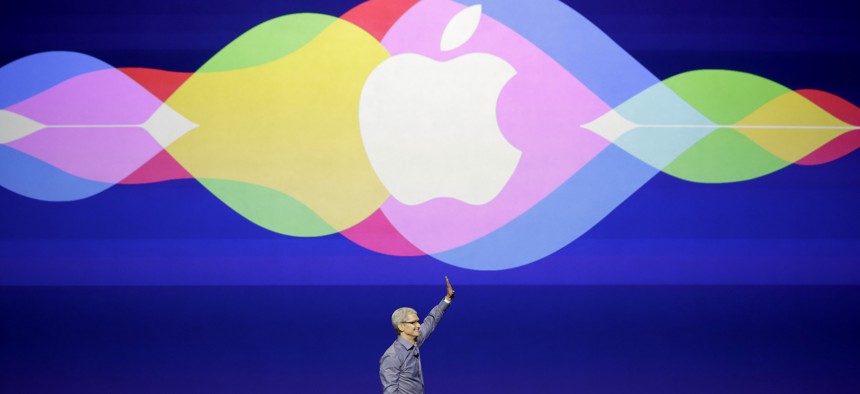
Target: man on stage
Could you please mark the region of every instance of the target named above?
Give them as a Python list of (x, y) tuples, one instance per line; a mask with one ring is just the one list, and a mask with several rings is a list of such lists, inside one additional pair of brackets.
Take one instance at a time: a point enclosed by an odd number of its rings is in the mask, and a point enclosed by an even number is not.
[(405, 307), (395, 310), (391, 318), (392, 324), (398, 335), (397, 339), (385, 352), (379, 361), (380, 365), (379, 373), (384, 394), (424, 394), (424, 385), (419, 350), (426, 339), (433, 331), (453, 299), (455, 293), (446, 275), (446, 296), (438, 305), (433, 308), (423, 322), (419, 322), (418, 314), (414, 309)]

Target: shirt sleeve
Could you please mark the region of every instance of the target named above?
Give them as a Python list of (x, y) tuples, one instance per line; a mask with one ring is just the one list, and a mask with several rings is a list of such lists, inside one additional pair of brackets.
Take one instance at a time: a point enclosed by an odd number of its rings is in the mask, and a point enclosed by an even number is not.
[(429, 335), (432, 333), (443, 316), (445, 312), (450, 305), (450, 302), (447, 302), (443, 299), (439, 304), (435, 306), (425, 318), (421, 325), (419, 336), (416, 340), (417, 345), (420, 347)]
[(397, 359), (395, 356), (388, 354), (384, 354), (380, 361), (380, 368), (379, 372), (384, 394), (401, 394), (399, 382), (399, 373), (400, 367)]

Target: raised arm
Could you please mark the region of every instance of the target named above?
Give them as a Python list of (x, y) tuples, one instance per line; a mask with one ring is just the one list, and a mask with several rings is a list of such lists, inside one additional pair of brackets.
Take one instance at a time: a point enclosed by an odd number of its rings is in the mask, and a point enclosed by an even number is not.
[(420, 333), (416, 341), (420, 347), (426, 339), (433, 331), (449, 306), (455, 294), (455, 293), (446, 275), (445, 279), (446, 283), (446, 293), (445, 298), (428, 313), (421, 325)]

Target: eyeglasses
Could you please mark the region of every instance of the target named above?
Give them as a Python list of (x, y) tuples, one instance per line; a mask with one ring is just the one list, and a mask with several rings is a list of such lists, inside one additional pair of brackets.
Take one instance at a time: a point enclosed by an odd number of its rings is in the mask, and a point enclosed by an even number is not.
[(413, 324), (419, 323), (419, 320), (414, 320), (416, 321), (410, 321), (402, 322), (402, 324), (408, 324), (412, 325)]

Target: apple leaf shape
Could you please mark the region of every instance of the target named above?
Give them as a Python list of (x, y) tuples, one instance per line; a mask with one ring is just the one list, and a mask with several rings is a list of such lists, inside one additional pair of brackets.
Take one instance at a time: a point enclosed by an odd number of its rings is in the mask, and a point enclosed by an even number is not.
[(459, 12), (450, 20), (443, 33), (441, 39), (441, 51), (447, 51), (452, 50), (457, 48), (469, 40), (476, 30), (479, 23), (482, 11), (482, 6), (478, 4), (466, 8)]

